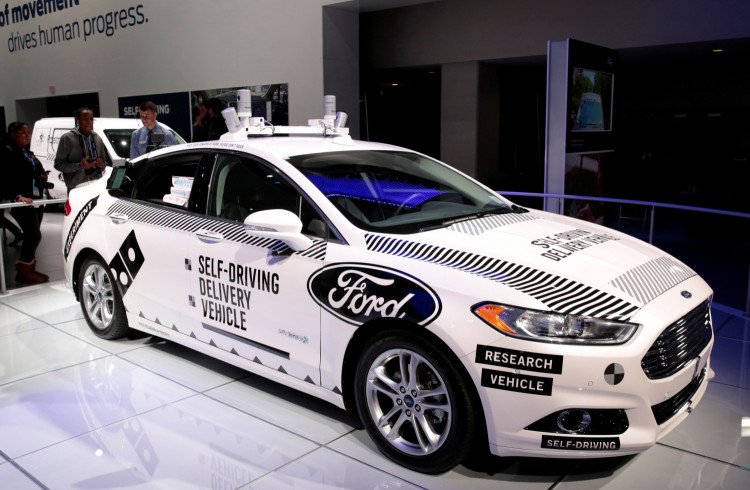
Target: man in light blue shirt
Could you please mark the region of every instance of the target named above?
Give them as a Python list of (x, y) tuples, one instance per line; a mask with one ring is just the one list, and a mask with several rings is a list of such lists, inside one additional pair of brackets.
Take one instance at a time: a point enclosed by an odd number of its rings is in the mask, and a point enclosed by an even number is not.
[[(144, 126), (134, 131), (131, 136), (130, 157), (131, 159), (144, 154), (151, 149), (154, 145), (165, 146), (175, 145), (176, 141), (174, 135), (168, 130), (156, 122), (157, 114), (157, 107), (152, 101), (145, 101), (139, 105), (140, 118)], [(164, 135), (163, 142), (157, 142), (159, 138), (153, 137), (153, 133), (160, 133)]]

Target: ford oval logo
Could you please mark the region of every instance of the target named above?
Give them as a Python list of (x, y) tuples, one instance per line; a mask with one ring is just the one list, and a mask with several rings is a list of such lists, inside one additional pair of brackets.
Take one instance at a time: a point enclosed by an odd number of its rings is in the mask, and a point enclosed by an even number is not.
[(692, 293), (686, 290), (682, 290), (684, 291), (681, 291), (681, 295), (685, 298), (688, 299), (692, 297)]
[(380, 318), (397, 318), (407, 320), (425, 326), (439, 315), (441, 308), (440, 300), (434, 291), (421, 281), (414, 277), (397, 270), (375, 265), (352, 263), (342, 263), (325, 267), (315, 272), (308, 281), (308, 291), (313, 299), (325, 309), (342, 320), (355, 325), (361, 325), (370, 320)]

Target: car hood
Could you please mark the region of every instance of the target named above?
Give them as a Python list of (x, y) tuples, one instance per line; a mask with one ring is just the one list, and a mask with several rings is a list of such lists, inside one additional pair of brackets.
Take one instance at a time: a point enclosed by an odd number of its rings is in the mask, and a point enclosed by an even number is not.
[(549, 310), (564, 313), (588, 315), (614, 319), (627, 319), (643, 306), (672, 287), (697, 274), (689, 267), (655, 247), (614, 230), (581, 220), (538, 211), (528, 213), (496, 215), (455, 223), (448, 227), (412, 235), (405, 239), (368, 236), (368, 249), (418, 259), (473, 274), (515, 289), (538, 300)]

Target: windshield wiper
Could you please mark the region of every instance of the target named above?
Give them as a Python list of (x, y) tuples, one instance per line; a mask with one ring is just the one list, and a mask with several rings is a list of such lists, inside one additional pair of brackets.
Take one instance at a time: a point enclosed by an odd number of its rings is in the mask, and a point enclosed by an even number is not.
[[(459, 217), (450, 219), (443, 221), (439, 224), (419, 228), (420, 232), (428, 231), (441, 228), (447, 227), (457, 223), (483, 217), (492, 214), (505, 214), (518, 212), (520, 213), (529, 211), (521, 207), (518, 210), (510, 208), (500, 208), (498, 207)], [(514, 206), (515, 209), (518, 206)]]
[(421, 232), (447, 227), (453, 224), (477, 218), (481, 216), (479, 213), (463, 216), (459, 218), (455, 218), (448, 220), (446, 220), (438, 224), (424, 227), (422, 227), (418, 230)]
[(517, 212), (516, 207), (511, 208), (507, 207), (497, 207), (484, 210), (479, 212), (478, 215), (480, 217), (492, 214), (507, 214)]

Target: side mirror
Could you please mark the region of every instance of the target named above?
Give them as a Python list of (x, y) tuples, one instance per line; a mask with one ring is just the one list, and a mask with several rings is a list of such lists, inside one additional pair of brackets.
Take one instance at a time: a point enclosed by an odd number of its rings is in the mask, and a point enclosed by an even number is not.
[(282, 241), (295, 251), (300, 251), (305, 250), (313, 244), (312, 240), (301, 233), (302, 227), (302, 223), (298, 217), (290, 211), (279, 209), (268, 210), (260, 211), (250, 214), (244, 221), (245, 232), (250, 236), (274, 239)]

